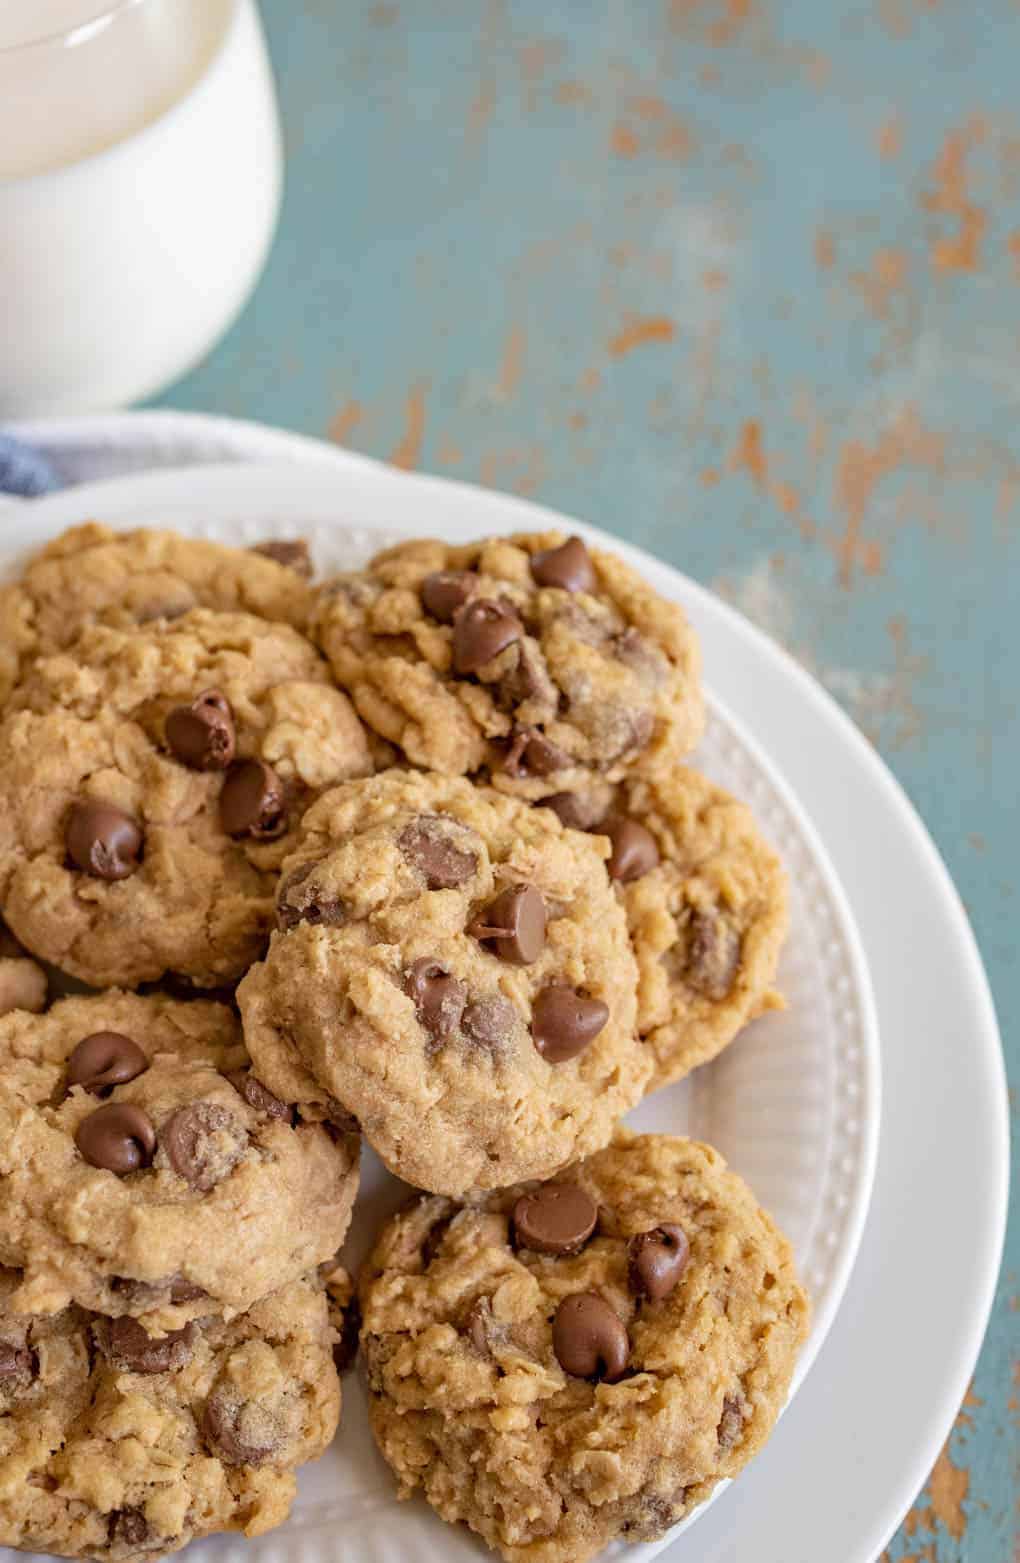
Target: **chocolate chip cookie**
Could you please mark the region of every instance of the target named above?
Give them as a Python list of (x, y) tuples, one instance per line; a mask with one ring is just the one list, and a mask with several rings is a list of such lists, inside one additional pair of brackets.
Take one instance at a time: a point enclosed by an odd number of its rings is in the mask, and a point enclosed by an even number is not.
[(652, 1059), (634, 1035), (636, 972), (623, 913), (605, 872), (606, 841), (564, 829), (554, 815), (461, 778), (392, 771), (333, 789), (306, 814), (297, 851), (285, 861), (277, 898), (278, 927), (265, 963), (252, 969), (238, 990), (246, 1038), (260, 1076), (274, 1092), (329, 1112), (345, 1108), (392, 1171), (419, 1187), (453, 1194), (548, 1174), (608, 1140), (614, 1122), (641, 1097)]
[(30, 560), (19, 580), (0, 589), (0, 706), (36, 657), (69, 646), (84, 627), (97, 621), (124, 628), (161, 619), (172, 619), (197, 606), (249, 612), (263, 619), (305, 627), (311, 602), (306, 551), (301, 544), (268, 543), (247, 551), (166, 531), (142, 530), (118, 532), (94, 522), (73, 528), (56, 538)]
[(51, 1317), (13, 1312), (18, 1276), (0, 1270), (0, 1546), (119, 1563), (158, 1558), (198, 1537), (226, 1530), (256, 1536), (285, 1521), (295, 1494), (295, 1469), (324, 1452), (337, 1426), (341, 1402), (325, 1296), (318, 1284), (296, 1279), (229, 1321), (203, 1315), (170, 1334), (154, 1337), (131, 1318), (105, 1319), (73, 1306)]
[(762, 836), (748, 807), (692, 768), (680, 766), (667, 777), (631, 780), (607, 793), (598, 791), (544, 799), (563, 820), (608, 835), (611, 851), (608, 867), (625, 907), (639, 972), (638, 1030), (655, 1059), (651, 1090), (680, 1078), (717, 1055), (749, 1020), (783, 1002), (772, 985), (788, 924), (786, 875), (778, 858)]
[(797, 1280), (789, 1246), (742, 1182), (710, 1147), (663, 1135), (638, 1137), (621, 1132), (612, 1145), (545, 1185), (509, 1189), (463, 1207), (443, 1198), (422, 1198), (387, 1224), (361, 1277), (362, 1344), (375, 1438), (406, 1496), (418, 1489), (448, 1522), (465, 1522), (510, 1563), (585, 1563), (613, 1540), (652, 1541), (703, 1502), (721, 1479), (734, 1477), (764, 1444), (787, 1397), (796, 1356), (807, 1332), (808, 1304)]
[(582, 789), (594, 778), (616, 779), (668, 769), (698, 742), (703, 718), (698, 646), (680, 608), (660, 597), (617, 557), (587, 548), (580, 539), (549, 533), (491, 539), (457, 548), (437, 541), (410, 541), (379, 554), (363, 572), (339, 577), (321, 589), (311, 629), (367, 724), (399, 747), (415, 765), (457, 775), (485, 770), (499, 788), (526, 797)]
[(110, 1316), (148, 1316), (156, 1325), (177, 1328), (199, 1314), (236, 1312), (335, 1254), (346, 1232), (359, 1180), (357, 1138), (309, 1121), (270, 1092), (249, 1065), (235, 1014), (223, 1004), (115, 992), (64, 999), (39, 1017), (20, 1010), (0, 1018), (0, 1263), (23, 1272), (11, 1305), (17, 1311), (53, 1315), (73, 1303)]
[(174, 972), (204, 988), (236, 980), (263, 951), (272, 918), (272, 889), (304, 808), (325, 786), (374, 769), (368, 738), (347, 697), (331, 685), (324, 662), (308, 641), (290, 627), (242, 614), (195, 609), (179, 619), (126, 629), (93, 624), (69, 650), (39, 660), (15, 695), (0, 726), (0, 906), (13, 932), (32, 952), (93, 986), (136, 986)]

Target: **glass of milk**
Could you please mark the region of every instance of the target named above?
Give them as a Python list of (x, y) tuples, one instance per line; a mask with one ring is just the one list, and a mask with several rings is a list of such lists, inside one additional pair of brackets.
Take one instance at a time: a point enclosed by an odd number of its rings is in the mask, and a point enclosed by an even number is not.
[(0, 419), (114, 408), (154, 393), (200, 360), (241, 309), (262, 268), (278, 215), (282, 173), (281, 145), (272, 78), (255, 0), (0, 0)]

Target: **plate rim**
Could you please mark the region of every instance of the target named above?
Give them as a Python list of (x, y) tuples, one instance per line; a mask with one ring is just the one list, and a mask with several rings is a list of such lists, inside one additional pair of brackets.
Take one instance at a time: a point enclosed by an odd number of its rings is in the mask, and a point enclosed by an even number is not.
[[(910, 840), (918, 864), (940, 895), (942, 911), (951, 929), (967, 1004), (975, 1013), (976, 1069), (979, 1065), (986, 1163), (983, 1171), (991, 1193), (980, 1226), (979, 1260), (972, 1270), (964, 1338), (957, 1338), (951, 1360), (942, 1357), (938, 1406), (930, 1411), (906, 1471), (895, 1477), (895, 1493), (884, 1497), (882, 1510), (869, 1521), (865, 1551), (854, 1550), (852, 1557), (870, 1561), (886, 1542), (926, 1476), (953, 1419), (980, 1348), (993, 1299), (1005, 1231), (1008, 1179), (1008, 1113), (1004, 1065), (993, 999), (975, 939), (943, 859), (899, 782), (832, 698), (790, 654), (735, 609), (694, 580), (682, 578), (693, 599), (745, 648), (768, 662), (795, 696), (807, 703), (857, 764), (863, 766), (878, 798)], [(431, 475), (397, 473), (369, 459), (295, 436), (294, 444), (321, 455), (323, 469), (345, 470), (348, 476), (431, 486), (451, 492), (460, 491), (491, 510), (493, 503), (520, 518), (506, 524), (520, 526), (578, 524), (543, 505)], [(160, 482), (209, 477), (218, 463), (200, 467), (166, 467), (144, 474), (135, 473), (82, 486), (76, 496), (113, 493), (118, 486), (156, 488)], [(142, 413), (123, 417), (120, 427), (132, 428), (153, 420), (165, 429), (168, 415)], [(232, 422), (177, 414), (176, 431)], [(68, 500), (68, 492), (30, 502), (33, 508), (59, 513)], [(616, 536), (601, 534), (626, 557), (651, 558)], [(268, 464), (293, 476), (296, 466), (276, 460)], [(256, 434), (258, 425), (233, 423), (234, 428)], [(81, 420), (81, 428), (101, 422), (106, 429), (114, 420)], [(235, 480), (243, 468), (232, 462), (225, 468)], [(287, 440), (285, 433), (267, 430), (276, 440)], [(488, 529), (487, 519), (477, 529)]]

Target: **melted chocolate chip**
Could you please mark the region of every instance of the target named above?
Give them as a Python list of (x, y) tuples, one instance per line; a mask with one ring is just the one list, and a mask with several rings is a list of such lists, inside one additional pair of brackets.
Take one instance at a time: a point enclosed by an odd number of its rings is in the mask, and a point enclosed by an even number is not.
[(0, 1340), (0, 1392), (26, 1386), (37, 1376), (38, 1366), (35, 1354), (27, 1345), (17, 1346)]
[(479, 598), (467, 602), (456, 611), (453, 622), (453, 666), (456, 673), (461, 675), (475, 672), (489, 663), (502, 651), (522, 636), (523, 626), (515, 613), (503, 604), (492, 600)]
[(571, 1059), (583, 1051), (604, 1028), (609, 1018), (609, 1007), (601, 1000), (585, 996), (565, 984), (553, 984), (541, 990), (534, 1000), (532, 1010), (532, 1034), (536, 1048), (549, 1063), (556, 1064)]
[(536, 553), (531, 560), (532, 577), (539, 586), (556, 587), (569, 592), (592, 592), (597, 581), (590, 555), (583, 541), (578, 536), (573, 536), (560, 546)]
[(438, 571), (426, 576), (421, 586), (420, 595), (426, 612), (443, 624), (451, 623), (456, 613), (469, 599), (478, 579), (472, 571)]
[(84, 798), (72, 804), (67, 820), (65, 842), (68, 855), (74, 866), (93, 877), (112, 882), (127, 878), (137, 870), (143, 841), (142, 829), (133, 818), (115, 806)]
[(69, 1056), (67, 1067), (67, 1088), (81, 1084), (89, 1094), (100, 1096), (108, 1094), (113, 1088), (137, 1077), (148, 1069), (149, 1062), (144, 1052), (131, 1038), (112, 1031), (98, 1031), (80, 1040)]
[(149, 1539), (149, 1526), (141, 1510), (129, 1507), (111, 1512), (108, 1519), (108, 1542), (110, 1546), (135, 1549), (144, 1545)]
[(181, 1304), (202, 1299), (209, 1296), (205, 1289), (182, 1276), (176, 1275), (170, 1279), (170, 1299), (173, 1304)]
[(556, 1312), (553, 1327), (553, 1350), (560, 1365), (566, 1373), (579, 1378), (597, 1379), (610, 1383), (618, 1381), (626, 1370), (629, 1354), (629, 1342), (626, 1327), (608, 1303), (595, 1292), (572, 1294), (562, 1300)]
[(628, 1245), (629, 1286), (635, 1295), (644, 1296), (653, 1302), (662, 1300), (672, 1292), (683, 1275), (690, 1257), (689, 1242), (682, 1228), (673, 1223), (664, 1223), (657, 1227), (632, 1237)]
[(278, 891), (277, 921), (281, 931), (289, 931), (303, 922), (316, 926), (332, 927), (341, 926), (347, 921), (348, 911), (346, 904), (337, 897), (328, 895), (310, 879), (320, 860), (312, 860), (298, 865), (283, 878)]
[(542, 798), (539, 802), (539, 806), (551, 809), (557, 816), (565, 827), (583, 831), (589, 830), (594, 822), (590, 806), (582, 795), (566, 792), (562, 792)]
[(177, 1109), (163, 1126), (160, 1135), (160, 1146), (173, 1170), (197, 1192), (206, 1192), (227, 1177), (244, 1155), (248, 1144), (247, 1132), (238, 1118), (216, 1102), (199, 1101)]
[(513, 1034), (516, 1012), (510, 1001), (500, 996), (492, 996), (476, 1000), (465, 1007), (461, 1022), (462, 1032), (469, 1041), (495, 1054), (505, 1051), (509, 1045)]
[(513, 964), (528, 965), (536, 960), (544, 948), (546, 929), (546, 908), (541, 894), (533, 885), (517, 884), (507, 888), (483, 909), (468, 925), (467, 932), (478, 940), (490, 942), (499, 958)]
[(273, 769), (262, 760), (249, 759), (236, 762), (227, 773), (220, 793), (219, 806), (220, 822), (225, 833), (233, 837), (249, 835), (257, 839), (273, 839), (284, 833), (287, 827), (287, 814), (283, 784)]
[(156, 1147), (155, 1129), (145, 1112), (131, 1103), (108, 1103), (98, 1108), (80, 1122), (75, 1133), (75, 1143), (84, 1160), (92, 1166), (123, 1175), (147, 1166), (151, 1163)]
[(659, 851), (654, 837), (647, 828), (634, 819), (620, 816), (607, 819), (599, 830), (610, 838), (612, 850), (607, 866), (610, 877), (622, 883), (628, 883), (642, 877), (656, 867), (659, 861)]
[(293, 1122), (294, 1114), (293, 1107), (281, 1101), (261, 1083), (249, 1069), (238, 1069), (228, 1073), (226, 1077), (246, 1102), (257, 1112), (270, 1118)]
[(185, 765), (199, 771), (224, 770), (233, 762), (236, 744), (235, 724), (230, 704), (220, 690), (210, 689), (200, 694), (190, 705), (180, 705), (169, 712), (165, 724), (166, 741), (174, 756)]
[(233, 1389), (221, 1387), (213, 1390), (206, 1403), (202, 1419), (202, 1431), (206, 1443), (225, 1464), (236, 1466), (247, 1465), (260, 1466), (275, 1454), (282, 1441), (279, 1423), (272, 1413), (256, 1403), (239, 1399)]
[(505, 773), (514, 777), (538, 776), (546, 777), (566, 768), (571, 764), (570, 756), (536, 729), (519, 729), (512, 736), (504, 758), (502, 767)]
[(731, 990), (739, 967), (742, 947), (740, 936), (719, 916), (696, 911), (690, 918), (685, 973), (688, 984), (705, 997), (715, 1002), (723, 1001)]
[(466, 987), (456, 979), (437, 961), (430, 957), (423, 957), (414, 962), (404, 976), (404, 990), (413, 1000), (420, 1023), (436, 1042), (443, 1043), (455, 1032), (460, 1024), (467, 997)]
[[(423, 815), (406, 825), (399, 835), (397, 844), (406, 860), (422, 874), (429, 890), (453, 888), (467, 881), (477, 871), (478, 859), (474, 852), (465, 850), (456, 844), (456, 825), (439, 817)], [(459, 835), (466, 836), (467, 832), (460, 827)]]
[(252, 546), (251, 551), (286, 567), (308, 580), (314, 572), (308, 544), (303, 538), (293, 540), (268, 540)]
[(742, 1435), (744, 1421), (744, 1403), (740, 1397), (728, 1395), (724, 1398), (721, 1416), (717, 1431), (718, 1446), (724, 1450), (731, 1449)]
[(120, 1370), (145, 1375), (174, 1371), (186, 1365), (191, 1359), (196, 1328), (191, 1324), (160, 1337), (151, 1337), (141, 1323), (132, 1317), (124, 1316), (119, 1318), (95, 1320), (93, 1332), (97, 1345), (111, 1365)]
[(547, 1183), (531, 1193), (520, 1196), (513, 1206), (512, 1219), (517, 1245), (545, 1254), (569, 1254), (579, 1252), (595, 1230), (598, 1213), (596, 1204), (582, 1188), (573, 1183)]

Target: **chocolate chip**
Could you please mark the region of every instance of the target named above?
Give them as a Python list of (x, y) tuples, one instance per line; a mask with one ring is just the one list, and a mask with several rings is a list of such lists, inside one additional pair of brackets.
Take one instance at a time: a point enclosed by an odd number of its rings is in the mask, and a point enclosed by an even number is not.
[(511, 1002), (499, 995), (477, 1000), (467, 1005), (462, 1016), (461, 1029), (467, 1039), (495, 1054), (506, 1050), (512, 1038), (516, 1016), (516, 1012)]
[(595, 1292), (573, 1294), (563, 1299), (558, 1308), (553, 1322), (553, 1350), (560, 1365), (566, 1373), (579, 1378), (598, 1379), (611, 1383), (618, 1381), (626, 1370), (629, 1354), (629, 1342), (626, 1327), (608, 1303)]
[(537, 644), (527, 636), (517, 642), (514, 665), (501, 675), (499, 682), (499, 702), (504, 709), (511, 709), (524, 702), (538, 700), (553, 713), (557, 709), (558, 693)]
[(190, 704), (176, 707), (167, 716), (164, 730), (167, 743), (176, 758), (190, 768), (201, 771), (224, 770), (231, 764), (235, 754), (236, 738), (233, 714), (227, 698), (217, 689), (209, 689), (200, 694)]
[(142, 1511), (136, 1508), (127, 1508), (110, 1512), (108, 1519), (108, 1545), (118, 1547), (137, 1548), (143, 1545), (149, 1538), (149, 1526)]
[(598, 1213), (596, 1204), (582, 1188), (573, 1183), (547, 1183), (531, 1193), (520, 1196), (514, 1204), (512, 1218), (517, 1245), (542, 1253), (559, 1255), (577, 1253), (594, 1232)]
[(353, 1296), (340, 1312), (339, 1339), (333, 1348), (334, 1365), (338, 1373), (343, 1373), (352, 1365), (356, 1357), (359, 1345), (361, 1321), (361, 1313), (357, 1296)]
[(293, 1122), (294, 1112), (293, 1107), (281, 1101), (260, 1082), (249, 1069), (238, 1069), (227, 1073), (226, 1077), (246, 1102), (257, 1112), (271, 1118)]
[(659, 851), (654, 837), (649, 830), (635, 819), (621, 816), (607, 819), (600, 828), (600, 832), (608, 836), (613, 847), (607, 866), (610, 877), (622, 883), (631, 882), (643, 876), (656, 867), (659, 861)]
[(465, 837), (468, 833), (454, 823), (436, 816), (421, 816), (402, 829), (397, 843), (406, 860), (421, 872), (429, 890), (453, 888), (468, 880), (477, 871), (478, 859), (474, 852), (464, 850), (455, 843), (454, 832), (460, 829)]
[(547, 1061), (554, 1064), (571, 1059), (583, 1051), (603, 1029), (609, 1019), (609, 1008), (602, 1000), (586, 997), (573, 988), (562, 984), (553, 984), (541, 990), (533, 1001), (532, 1016), (532, 1034), (536, 1048)]
[(404, 992), (413, 999), (420, 1024), (438, 1042), (444, 1042), (458, 1029), (465, 1006), (467, 991), (464, 985), (455, 978), (437, 961), (430, 957), (422, 957), (414, 962), (404, 977)]
[(281, 1431), (278, 1421), (270, 1412), (256, 1403), (239, 1399), (234, 1391), (227, 1388), (214, 1389), (206, 1402), (202, 1419), (202, 1431), (206, 1443), (224, 1463), (236, 1466), (245, 1465), (260, 1466), (271, 1458), (282, 1442)]
[(560, 546), (539, 552), (531, 557), (531, 574), (539, 586), (557, 587), (570, 592), (592, 592), (597, 580), (589, 552), (580, 537), (573, 536)]
[(453, 621), (453, 664), (456, 674), (469, 674), (488, 664), (502, 651), (523, 635), (523, 626), (514, 612), (503, 604), (487, 599), (475, 599), (464, 604), (456, 611)]
[(170, 1299), (173, 1304), (181, 1304), (205, 1298), (209, 1295), (204, 1288), (179, 1275), (175, 1275), (170, 1280)]
[(590, 830), (597, 820), (597, 806), (583, 795), (567, 792), (562, 792), (542, 798), (539, 802), (539, 806), (552, 809), (565, 827), (585, 831)]
[(479, 941), (491, 941), (498, 958), (513, 964), (526, 965), (535, 962), (544, 947), (546, 930), (546, 909), (541, 893), (531, 885), (517, 884), (507, 888), (483, 909), (468, 925), (467, 932)]
[(146, 1113), (132, 1103), (109, 1103), (98, 1108), (79, 1123), (75, 1133), (75, 1143), (84, 1160), (93, 1166), (123, 1175), (149, 1165), (156, 1150), (156, 1132)]
[(111, 1365), (119, 1370), (146, 1375), (174, 1371), (186, 1365), (191, 1360), (195, 1330), (191, 1324), (160, 1337), (150, 1336), (142, 1324), (132, 1317), (95, 1320), (93, 1332), (97, 1345)]
[(148, 1069), (149, 1061), (142, 1049), (130, 1037), (111, 1031), (98, 1031), (80, 1040), (69, 1056), (67, 1067), (67, 1088), (81, 1084), (89, 1094), (100, 1096), (108, 1094), (113, 1088), (137, 1077)]
[(0, 1340), (0, 1391), (27, 1386), (36, 1376), (38, 1369), (35, 1353), (27, 1345), (17, 1346)]
[(632, 1237), (628, 1245), (629, 1280), (631, 1289), (636, 1295), (643, 1295), (653, 1302), (661, 1300), (670, 1294), (679, 1282), (689, 1261), (690, 1249), (686, 1235), (680, 1225), (664, 1223), (657, 1227)]
[(234, 837), (248, 835), (258, 839), (273, 839), (285, 832), (287, 823), (283, 784), (270, 766), (258, 759), (247, 759), (235, 763), (228, 772), (220, 792), (219, 809), (221, 825), (226, 834)]
[(293, 540), (267, 540), (252, 546), (251, 551), (294, 571), (309, 580), (314, 572), (308, 544), (303, 538)]
[(278, 892), (277, 921), (281, 931), (289, 931), (303, 922), (316, 926), (334, 927), (343, 925), (347, 921), (348, 911), (346, 904), (337, 897), (324, 894), (321, 887), (309, 881), (320, 860), (314, 860), (298, 865), (282, 879)]
[(227, 1177), (244, 1155), (248, 1144), (247, 1132), (236, 1116), (217, 1103), (199, 1101), (177, 1109), (163, 1126), (160, 1135), (160, 1147), (175, 1172), (197, 1192), (206, 1192)]
[(424, 1269), (428, 1269), (440, 1253), (447, 1234), (452, 1223), (454, 1213), (451, 1209), (448, 1212), (437, 1217), (430, 1225), (422, 1243), (422, 1264)]
[(69, 858), (74, 866), (93, 877), (112, 882), (127, 878), (137, 870), (143, 839), (141, 827), (132, 817), (115, 806), (83, 798), (72, 805), (68, 817), (65, 834), (65, 842)]
[(467, 1331), (476, 1350), (483, 1356), (490, 1356), (489, 1331), (492, 1318), (490, 1299), (480, 1297), (472, 1306), (467, 1319)]
[(506, 774), (516, 777), (535, 775), (544, 777), (566, 768), (571, 764), (571, 757), (562, 749), (553, 743), (536, 729), (518, 729), (512, 736), (506, 751), (502, 768)]
[(469, 599), (478, 579), (472, 571), (438, 571), (427, 575), (421, 585), (420, 594), (422, 603), (427, 613), (442, 623), (451, 623), (456, 613)]
[(739, 967), (741, 955), (741, 938), (720, 916), (695, 911), (690, 918), (687, 945), (685, 975), (689, 985), (711, 1001), (720, 1002), (726, 998), (732, 988)]
[(744, 1419), (744, 1403), (740, 1397), (728, 1395), (724, 1398), (721, 1416), (717, 1431), (718, 1444), (721, 1449), (727, 1450), (733, 1447), (743, 1431)]

